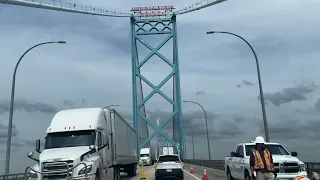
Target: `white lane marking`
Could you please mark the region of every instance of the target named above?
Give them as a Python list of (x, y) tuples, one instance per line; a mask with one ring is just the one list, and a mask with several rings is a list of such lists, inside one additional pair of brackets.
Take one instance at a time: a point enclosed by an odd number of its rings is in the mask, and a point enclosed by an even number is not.
[(203, 180), (199, 178), (185, 170), (182, 170), (191, 176), (198, 180)]

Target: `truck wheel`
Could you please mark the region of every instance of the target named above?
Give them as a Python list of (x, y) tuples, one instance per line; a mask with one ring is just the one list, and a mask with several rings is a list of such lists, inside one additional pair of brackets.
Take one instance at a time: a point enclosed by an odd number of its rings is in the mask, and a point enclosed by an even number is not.
[(134, 172), (134, 176), (138, 175), (137, 174), (137, 164), (134, 164), (134, 168), (133, 166)]
[(114, 169), (114, 180), (120, 180), (120, 166), (115, 166)]
[(243, 179), (247, 180), (251, 180), (251, 178), (248, 172), (246, 170), (245, 174), (245, 178)]
[(100, 180), (100, 174), (98, 169), (95, 175), (95, 180)]
[(128, 177), (132, 177), (136, 175), (136, 165), (134, 164), (130, 164), (132, 165), (128, 165), (127, 170), (127, 175)]
[(160, 180), (160, 177), (156, 175), (155, 176), (155, 180)]
[(229, 169), (227, 169), (227, 179), (230, 180), (234, 180), (234, 179), (231, 174)]

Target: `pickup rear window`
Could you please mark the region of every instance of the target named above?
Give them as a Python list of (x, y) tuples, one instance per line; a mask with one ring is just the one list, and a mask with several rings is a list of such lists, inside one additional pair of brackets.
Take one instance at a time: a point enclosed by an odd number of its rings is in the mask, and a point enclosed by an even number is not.
[[(289, 155), (289, 153), (282, 147), (284, 146), (278, 145), (268, 144), (270, 145), (266, 145), (266, 146), (269, 150), (272, 153), (270, 154), (281, 155)], [(250, 156), (250, 155), (252, 151), (255, 147), (255, 145), (246, 145), (246, 156)]]
[(158, 162), (180, 162), (179, 157), (177, 156), (168, 155), (166, 156), (160, 156)]

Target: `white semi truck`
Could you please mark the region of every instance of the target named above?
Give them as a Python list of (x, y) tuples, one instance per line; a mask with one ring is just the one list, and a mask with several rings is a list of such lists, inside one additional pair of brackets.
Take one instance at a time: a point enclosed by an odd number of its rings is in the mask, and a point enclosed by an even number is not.
[(143, 162), (143, 165), (150, 165), (154, 164), (155, 160), (155, 150), (152, 148), (141, 148), (140, 151), (140, 159), (139, 163), (140, 167)]
[(28, 174), (30, 179), (42, 180), (45, 179), (80, 179), (99, 180), (103, 179), (120, 180), (120, 172), (126, 172), (128, 176), (135, 176), (138, 162), (136, 142), (136, 132), (115, 110), (98, 108), (83, 108), (81, 109), (75, 109), (63, 110), (57, 113), (53, 118), (50, 125), (47, 130), (47, 134), (45, 140), (44, 150), (40, 152), (40, 140), (36, 140), (36, 151), (40, 153), (39, 158), (33, 157), (33, 152), (28, 152), (28, 157), (38, 162), (35, 166), (29, 168)]

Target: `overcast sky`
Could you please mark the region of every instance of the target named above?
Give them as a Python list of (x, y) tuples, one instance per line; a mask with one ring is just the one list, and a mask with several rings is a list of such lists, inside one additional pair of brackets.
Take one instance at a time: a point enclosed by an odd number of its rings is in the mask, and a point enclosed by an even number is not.
[[(252, 0), (230, 0), (216, 6), (177, 17), (180, 68), (181, 74), (181, 90), (183, 100), (192, 100), (202, 104), (207, 111), (209, 124), (212, 158), (221, 159), (234, 149), (237, 143), (248, 142), (258, 135), (263, 135), (262, 118), (254, 56), (246, 44), (235, 37), (221, 34), (205, 35), (206, 31), (215, 30), (228, 31), (239, 34), (248, 40), (255, 49), (259, 57), (271, 140), (285, 145), (289, 151), (297, 151), (302, 161), (320, 161), (318, 154), (320, 145), (320, 104), (319, 75), (317, 71), (320, 64), (320, 24), (320, 2), (316, 0), (299, 1), (295, 0), (270, 1)], [(20, 65), (17, 75), (12, 152), (11, 172), (22, 172), (24, 167), (34, 163), (26, 158), (27, 152), (34, 150), (35, 139), (45, 137), (45, 132), (55, 112), (62, 109), (84, 107), (101, 107), (113, 104), (122, 105), (115, 108), (130, 121), (132, 109), (130, 33), (130, 18), (113, 18), (74, 14), (0, 4), (0, 10), (0, 137), (0, 172), (4, 171), (4, 165), (9, 104), (12, 75), (15, 64), (23, 52), (30, 47), (40, 42), (63, 40), (68, 42), (64, 45), (53, 44), (39, 47), (27, 54)], [(205, 134), (204, 117), (200, 108), (194, 104), (183, 104), (183, 118), (192, 125), (195, 137), (196, 158), (208, 158)], [(192, 0), (179, 1), (165, 0), (159, 2), (144, 0), (135, 1), (129, 0), (108, 0), (91, 0), (91, 4), (107, 9), (128, 12), (132, 6), (165, 5), (173, 4), (179, 9), (196, 2)], [(157, 84), (169, 73), (167, 66), (157, 58), (141, 70), (149, 80)], [(154, 121), (159, 117), (161, 122), (168, 116), (171, 108), (167, 103), (157, 97), (147, 103), (148, 116)], [(191, 132), (188, 125), (184, 123), (188, 157), (192, 156)], [(172, 91), (172, 86), (166, 85), (162, 89), (167, 93)], [(170, 54), (170, 48), (164, 48), (163, 55)], [(145, 93), (149, 92), (146, 87)]]

